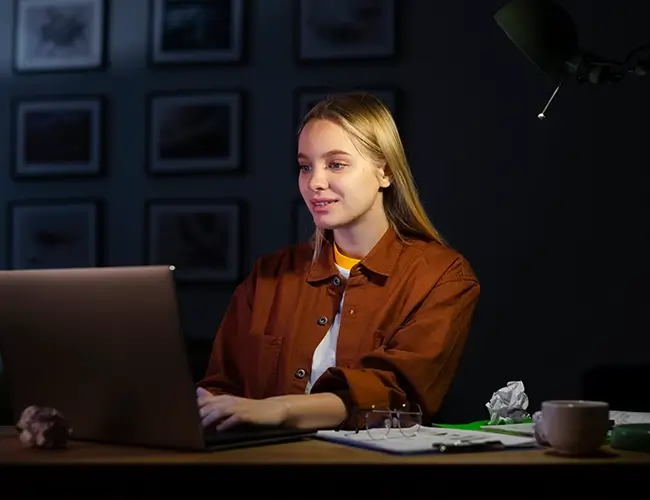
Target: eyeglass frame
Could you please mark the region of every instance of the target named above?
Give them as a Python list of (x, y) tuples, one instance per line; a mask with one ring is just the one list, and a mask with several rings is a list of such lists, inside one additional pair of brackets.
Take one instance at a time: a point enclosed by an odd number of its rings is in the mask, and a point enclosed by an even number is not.
[[(406, 438), (416, 437), (422, 425), (423, 413), (420, 405), (416, 403), (412, 403), (418, 411), (405, 411), (398, 409), (392, 409), (380, 410), (373, 404), (370, 410), (365, 411), (363, 428), (359, 429), (358, 419), (355, 419), (355, 429), (354, 434), (359, 434), (363, 429), (367, 432), (370, 438), (374, 440), (387, 439), (391, 429), (395, 428), (394, 424), (397, 420), (397, 427), (401, 435)], [(385, 436), (378, 438), (374, 437), (368, 424), (370, 414), (386, 414), (386, 418), (383, 419), (383, 422), (390, 421), (390, 426), (383, 427), (386, 431)], [(416, 422), (417, 428), (414, 434), (408, 436), (403, 430), (400, 416), (405, 415), (412, 417), (416, 417)], [(402, 408), (407, 407), (407, 403), (401, 405)]]

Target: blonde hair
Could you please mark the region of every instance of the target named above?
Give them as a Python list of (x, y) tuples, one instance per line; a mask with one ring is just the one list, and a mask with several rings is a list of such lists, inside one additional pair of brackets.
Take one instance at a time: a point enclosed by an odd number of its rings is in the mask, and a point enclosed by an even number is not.
[[(361, 153), (378, 165), (384, 165), (386, 173), (391, 180), (391, 185), (383, 190), (383, 201), (384, 209), (390, 225), (400, 240), (407, 244), (410, 239), (433, 240), (447, 247), (447, 243), (431, 222), (419, 198), (416, 186), (394, 118), (385, 104), (374, 95), (363, 92), (353, 92), (332, 95), (315, 105), (304, 117), (298, 130), (298, 135), (309, 121), (317, 119), (332, 121), (340, 126), (349, 134)], [(318, 257), (328, 231), (317, 227), (313, 235), (314, 259)]]

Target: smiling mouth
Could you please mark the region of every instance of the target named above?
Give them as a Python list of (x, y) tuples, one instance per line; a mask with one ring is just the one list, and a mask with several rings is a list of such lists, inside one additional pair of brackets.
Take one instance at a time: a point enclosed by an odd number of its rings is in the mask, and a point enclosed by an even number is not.
[(312, 204), (316, 207), (321, 207), (326, 206), (337, 202), (335, 201), (322, 201), (320, 202), (315, 202)]

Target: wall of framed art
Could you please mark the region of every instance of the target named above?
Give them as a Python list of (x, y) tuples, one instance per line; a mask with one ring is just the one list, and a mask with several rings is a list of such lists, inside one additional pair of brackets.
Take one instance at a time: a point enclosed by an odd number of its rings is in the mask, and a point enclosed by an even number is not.
[[(0, 151), (6, 151), (5, 161), (0, 163), (0, 213), (7, 245), (0, 245), (0, 268), (22, 268), (169, 263), (178, 268), (182, 309), (190, 335), (212, 335), (232, 292), (258, 256), (309, 236), (312, 221), (298, 197), (294, 134), (302, 115), (317, 101), (335, 91), (366, 90), (384, 99), (399, 120), (403, 117), (407, 93), (427, 92), (426, 82), (406, 78), (415, 73), (416, 64), (404, 50), (402, 25), (418, 18), (414, 5), (405, 10), (396, 0), (332, 0), (333, 9), (322, 11), (322, 2), (311, 0), (252, 1), (248, 0), (187, 1), (145, 0), (13, 0), (0, 3), (0, 31), (10, 33), (11, 44), (0, 47), (0, 105), (4, 133), (0, 133)], [(417, 126), (406, 124), (405, 135)]]

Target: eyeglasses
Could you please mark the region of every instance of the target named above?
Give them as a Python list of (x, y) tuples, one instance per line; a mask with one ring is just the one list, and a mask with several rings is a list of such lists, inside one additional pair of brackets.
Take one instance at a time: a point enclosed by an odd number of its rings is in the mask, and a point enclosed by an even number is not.
[(413, 437), (417, 435), (422, 425), (422, 411), (420, 406), (415, 403), (407, 403), (402, 405), (399, 409), (379, 409), (373, 405), (370, 410), (366, 411), (363, 416), (363, 422), (361, 426), (358, 425), (353, 433), (358, 434), (361, 430), (365, 430), (371, 439), (376, 440), (387, 439), (390, 435), (392, 429), (397, 429), (401, 436), (406, 437)]

